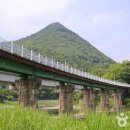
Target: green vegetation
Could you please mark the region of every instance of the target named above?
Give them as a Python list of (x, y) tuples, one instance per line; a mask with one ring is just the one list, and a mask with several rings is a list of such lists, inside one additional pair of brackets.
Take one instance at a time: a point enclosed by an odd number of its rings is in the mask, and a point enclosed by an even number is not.
[(74, 93), (73, 98), (73, 100), (75, 104), (79, 104), (79, 101), (83, 99), (83, 93), (79, 92), (75, 92), (77, 93)]
[[(94, 47), (88, 42), (83, 39), (79, 36), (62, 25), (58, 23), (55, 23), (48, 26), (42, 30), (32, 35), (22, 39), (15, 41), (20, 45), (24, 45), (25, 48), (28, 48), (33, 50), (44, 55), (64, 63), (66, 61), (70, 65), (74, 67), (79, 68), (85, 71), (89, 71), (93, 74), (101, 76), (109, 79), (116, 80), (123, 82), (130, 83), (130, 61), (125, 61), (122, 63), (116, 63), (111, 59), (106, 56)], [(71, 115), (63, 115), (58, 117), (50, 115), (49, 114), (39, 110), (35, 110), (28, 108), (20, 108), (15, 104), (18, 102), (12, 102), (14, 103), (8, 101), (8, 105), (4, 104), (0, 104), (0, 130), (59, 130), (117, 130), (115, 129), (121, 130), (123, 129), (117, 125), (116, 115), (112, 114), (110, 115), (106, 113), (102, 113), (92, 112), (86, 113), (84, 121)], [(54, 90), (50, 89), (39, 89), (39, 99), (58, 99), (58, 94)], [(18, 95), (13, 94), (11, 91), (1, 88), (0, 91), (0, 102), (2, 103), (6, 100), (11, 100)], [(81, 105), (80, 99), (84, 98), (82, 94), (78, 92), (73, 95), (75, 105), (73, 106)], [(123, 95), (123, 105), (124, 103), (129, 110), (130, 104), (129, 92), (124, 92)], [(39, 105), (47, 107), (54, 106), (58, 106), (58, 101), (56, 100), (51, 102), (49, 101), (44, 102), (40, 101)], [(95, 105), (97, 106), (99, 105), (100, 97), (98, 93), (96, 93), (95, 100)], [(130, 125), (130, 121), (128, 119), (128, 124), (123, 130), (129, 130)], [(114, 103), (110, 96), (110, 106), (112, 107)], [(130, 117), (129, 111), (126, 115)], [(10, 104), (15, 107), (9, 107)]]
[(125, 101), (126, 106), (129, 110), (130, 106), (130, 98), (126, 98)]
[(40, 107), (41, 105), (45, 107), (54, 107), (59, 105), (59, 100), (40, 100), (39, 99), (38, 104)]
[(55, 88), (47, 87), (42, 88), (42, 86), (39, 90), (38, 98), (39, 100), (43, 100), (54, 99), (52, 100), (57, 99), (59, 98), (59, 95)]
[[(129, 120), (128, 119), (128, 124), (123, 128), (119, 127), (117, 123), (116, 116), (119, 114), (113, 115), (111, 115), (111, 116), (105, 113), (91, 113), (93, 112), (86, 113), (85, 119), (84, 120), (80, 120), (80, 119), (75, 117), (71, 115), (62, 115), (58, 117), (55, 117), (46, 113), (42, 111), (35, 110), (24, 108), (14, 107), (16, 108), (2, 108), (4, 107), (0, 108), (0, 130), (42, 130), (117, 130), (129, 130), (130, 124)], [(130, 113), (125, 114), (130, 117)]]
[(105, 74), (106, 70), (107, 69), (102, 68), (94, 67), (90, 70), (91, 74), (93, 74), (101, 77), (102, 76)]
[(110, 66), (106, 71), (106, 73), (102, 76), (105, 78), (115, 80), (122, 81), (122, 79), (123, 81), (122, 76), (125, 70), (125, 67), (121, 64), (114, 64), (110, 65)]
[(4, 100), (9, 100), (10, 101), (14, 99), (15, 98), (17, 98), (17, 93), (16, 92), (12, 90), (8, 90), (4, 88), (0, 88), (0, 103), (4, 103)]
[(58, 23), (53, 23), (48, 26), (40, 31), (25, 38), (24, 38), (17, 41), (15, 42), (20, 44), (18, 45), (22, 45), (26, 48), (32, 49), (33, 50), (39, 53), (39, 52), (45, 56), (48, 56), (49, 58), (53, 58), (63, 63), (68, 62), (66, 63), (72, 66), (85, 71), (89, 71), (90, 68), (97, 67), (106, 68), (111, 64), (116, 62), (106, 56), (101, 52), (94, 47), (87, 41), (82, 38), (78, 35), (65, 27), (62, 25)]
[[(124, 61), (121, 63), (111, 64), (108, 69), (95, 68), (91, 69), (91, 71), (93, 74), (101, 76), (105, 78), (118, 81), (123, 82), (130, 84), (130, 61)], [(123, 92), (122, 98), (123, 104), (127, 106), (128, 109), (130, 106), (130, 96), (129, 98), (130, 92), (127, 90)]]
[(130, 61), (125, 61), (122, 63), (118, 63), (110, 65), (108, 69), (107, 68), (102, 76), (105, 78), (119, 81), (127, 83), (130, 83)]

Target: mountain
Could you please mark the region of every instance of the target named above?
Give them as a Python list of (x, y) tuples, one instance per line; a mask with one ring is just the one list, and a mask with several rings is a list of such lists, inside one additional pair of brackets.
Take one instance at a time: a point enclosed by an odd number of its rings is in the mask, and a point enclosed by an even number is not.
[(57, 23), (53, 23), (36, 33), (29, 36), (16, 41), (15, 42), (19, 44), (25, 46), (23, 47), (31, 49), (37, 52), (39, 52), (45, 56), (48, 56), (49, 58), (53, 58), (54, 60), (59, 61), (63, 63), (67, 62), (67, 64), (85, 71), (87, 71), (93, 67), (101, 67), (106, 68), (111, 64), (116, 62), (114, 61), (101, 52), (93, 46), (87, 41), (80, 37), (79, 35), (68, 29), (64, 26), (59, 23), (55, 22)]

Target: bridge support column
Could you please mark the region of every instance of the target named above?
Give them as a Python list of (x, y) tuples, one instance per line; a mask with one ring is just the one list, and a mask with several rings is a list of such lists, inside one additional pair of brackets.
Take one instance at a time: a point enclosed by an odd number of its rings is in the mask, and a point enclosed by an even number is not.
[(120, 92), (118, 92), (118, 107), (120, 111), (122, 108), (122, 93)]
[(114, 92), (113, 97), (114, 95), (114, 111), (118, 111), (118, 98), (117, 100), (118, 97), (117, 92)]
[(100, 110), (103, 111), (108, 111), (109, 109), (109, 94), (107, 90), (105, 90), (101, 89), (100, 94)]
[(16, 80), (15, 83), (17, 90), (18, 88), (19, 94), (19, 105), (21, 106), (30, 107), (37, 108), (38, 106), (37, 96), (38, 94), (38, 88), (39, 88), (41, 84), (41, 80), (39, 79), (19, 79), (21, 80)]
[(94, 101), (95, 97), (95, 93), (93, 89), (91, 88), (84, 87), (83, 90), (83, 100), (85, 112), (86, 110), (89, 111), (94, 110), (95, 109), (95, 105)]
[(117, 111), (121, 109), (122, 107), (122, 96), (121, 98), (122, 94), (123, 93), (115, 91), (114, 94), (114, 111)]
[(73, 99), (72, 99), (74, 87), (73, 85), (67, 85), (61, 84), (59, 87), (59, 106), (60, 104), (59, 112), (60, 114), (65, 113), (71, 113), (73, 110)]

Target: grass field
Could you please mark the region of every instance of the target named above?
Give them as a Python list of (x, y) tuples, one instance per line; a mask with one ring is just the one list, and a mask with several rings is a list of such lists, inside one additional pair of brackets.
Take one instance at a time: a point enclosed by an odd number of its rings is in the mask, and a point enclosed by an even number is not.
[(42, 105), (45, 107), (47, 107), (58, 106), (59, 105), (59, 101), (57, 100), (39, 100), (38, 103), (39, 106)]
[[(130, 130), (130, 122), (128, 119), (128, 125), (127, 123), (126, 127), (122, 128), (118, 126), (116, 118), (116, 115), (120, 115), (118, 114), (113, 114), (109, 115), (105, 113), (91, 113), (93, 112), (86, 113), (84, 121), (78, 118), (76, 118), (72, 115), (68, 115), (54, 116), (42, 111), (38, 110), (29, 109), (25, 108), (21, 108), (17, 106), (13, 107), (15, 108), (5, 107), (0, 107), (0, 130)], [(124, 113), (129, 117), (130, 117), (130, 113), (126, 112), (128, 113)]]

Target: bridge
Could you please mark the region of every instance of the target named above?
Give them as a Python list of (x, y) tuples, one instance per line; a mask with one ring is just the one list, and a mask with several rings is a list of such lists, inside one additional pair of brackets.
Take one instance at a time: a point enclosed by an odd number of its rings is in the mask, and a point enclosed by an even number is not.
[(117, 110), (121, 109), (122, 105), (122, 92), (130, 88), (130, 84), (123, 83), (115, 81), (102, 78), (80, 70), (67, 65), (66, 63), (64, 64), (59, 62), (55, 62), (54, 60), (42, 55), (35, 52), (27, 49), (22, 46), (21, 47), (17, 45), (12, 42), (7, 42), (3, 41), (1, 42), (0, 43), (0, 69), (1, 71), (14, 73), (19, 75), (20, 78), (16, 78), (14, 82), (15, 82), (15, 85), (19, 92), (19, 104), (22, 106), (30, 106), (35, 108), (38, 106), (37, 97), (37, 93), (38, 89), (42, 84), (42, 80), (50, 80), (58, 82), (58, 85), (56, 85), (59, 89), (59, 101), (60, 107), (59, 112), (62, 113), (67, 112), (71, 112), (73, 109), (72, 94), (76, 85), (84, 86), (83, 87), (82, 91), (83, 93), (84, 109), (88, 110), (92, 110), (94, 109), (94, 105), (95, 89), (99, 90), (101, 95), (100, 98), (100, 106), (101, 110), (108, 110), (109, 108), (109, 91), (112, 90), (114, 97), (113, 95), (114, 103), (114, 109)]
[[(8, 72), (0, 71), (0, 82), (4, 84), (10, 85), (11, 83), (12, 85), (16, 82), (14, 81), (17, 80), (21, 78), (19, 74), (13, 73)], [(48, 87), (46, 86), (50, 87), (54, 87), (60, 84), (58, 83), (60, 82), (51, 80), (43, 79), (42, 78), (41, 86), (45, 86)]]
[[(0, 72), (0, 82), (3, 86), (4, 85), (8, 86), (9, 89), (15, 89), (15, 85), (14, 87), (15, 83), (15, 80), (17, 80), (21, 78), (19, 74), (9, 72), (1, 71)], [(42, 79), (41, 86), (41, 88), (48, 88), (48, 87), (53, 89), (57, 89), (57, 87), (59, 84), (59, 82), (57, 81), (50, 80), (46, 79)], [(78, 92), (83, 88), (83, 87), (79, 85), (75, 85), (75, 91)]]

